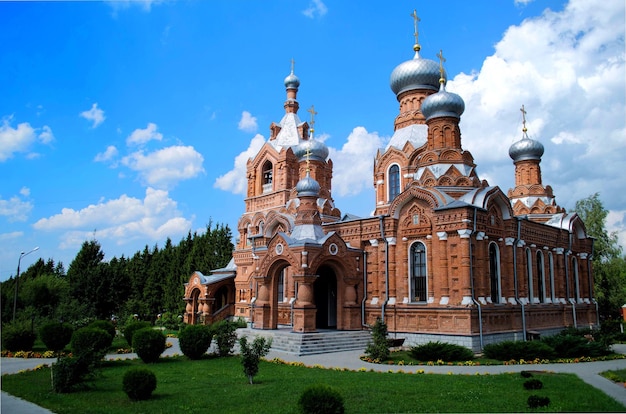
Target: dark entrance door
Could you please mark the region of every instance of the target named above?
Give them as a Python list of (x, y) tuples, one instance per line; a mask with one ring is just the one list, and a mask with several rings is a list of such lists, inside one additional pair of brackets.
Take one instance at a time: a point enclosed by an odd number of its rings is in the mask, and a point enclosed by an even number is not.
[(321, 266), (318, 271), (318, 278), (315, 282), (314, 287), (314, 296), (317, 310), (316, 319), (316, 329), (337, 329), (337, 280), (334, 272), (329, 266)]

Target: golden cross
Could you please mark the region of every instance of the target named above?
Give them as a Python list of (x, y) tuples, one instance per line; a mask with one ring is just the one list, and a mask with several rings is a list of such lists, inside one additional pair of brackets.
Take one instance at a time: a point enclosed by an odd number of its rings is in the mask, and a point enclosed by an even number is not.
[(440, 61), (440, 70), (439, 68), (441, 78), (443, 78), (444, 68), (443, 69), (443, 64), (446, 60), (443, 56), (442, 50), (440, 50), (440, 51), (437, 55)]
[(523, 120), (523, 132), (525, 133), (527, 132), (526, 123), (526, 113), (527, 113), (524, 106), (523, 104), (520, 110), (522, 112)]
[(311, 128), (312, 130), (315, 123), (315, 122), (314, 118), (316, 114), (318, 114), (319, 113), (314, 110), (314, 105), (312, 105), (310, 109), (306, 110), (311, 114)]
[(411, 15), (413, 17), (414, 21), (414, 32), (415, 42), (416, 46), (419, 42), (418, 41), (418, 23), (420, 20), (420, 19), (417, 14), (415, 8), (413, 12)]

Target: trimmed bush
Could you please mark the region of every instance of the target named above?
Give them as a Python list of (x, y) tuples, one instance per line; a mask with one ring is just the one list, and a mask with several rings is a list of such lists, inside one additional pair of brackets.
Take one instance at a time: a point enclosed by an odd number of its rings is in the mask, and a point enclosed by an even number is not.
[(520, 360), (522, 359), (530, 361), (537, 359), (553, 359), (556, 355), (553, 348), (542, 341), (505, 341), (499, 343), (489, 344), (483, 347), (484, 355), (488, 358), (504, 361), (512, 360)]
[(115, 327), (110, 321), (102, 320), (97, 320), (95, 321), (94, 321), (87, 326), (90, 328), (96, 328), (104, 330), (109, 334), (111, 338), (111, 342), (109, 345), (110, 347), (116, 335), (116, 331)]
[(344, 406), (343, 399), (339, 392), (327, 385), (319, 384), (310, 386), (303, 391), (298, 401), (298, 405), (302, 414), (344, 414)]
[(62, 351), (70, 342), (74, 330), (71, 324), (56, 322), (51, 322), (42, 326), (39, 331), (39, 337), (49, 351), (50, 350), (56, 352)]
[(541, 389), (543, 388), (543, 384), (541, 380), (535, 379), (532, 379), (525, 381), (523, 385), (526, 390), (536, 390)]
[(212, 341), (212, 333), (207, 325), (188, 325), (183, 327), (178, 336), (181, 352), (190, 359), (195, 360), (200, 359), (207, 351)]
[(131, 368), (123, 375), (123, 390), (131, 400), (136, 401), (149, 399), (156, 388), (157, 384), (157, 380), (155, 374), (150, 370), (143, 368)]
[(558, 357), (566, 358), (589, 357), (596, 357), (608, 355), (611, 353), (610, 347), (604, 342), (598, 342), (585, 338), (587, 337), (569, 333), (564, 335), (560, 334), (543, 338), (542, 341), (554, 349)]
[(550, 404), (550, 400), (549, 397), (544, 397), (536, 395), (532, 395), (528, 397), (527, 402), (529, 408), (533, 409), (535, 408), (546, 407)]
[(74, 356), (80, 358), (85, 358), (88, 360), (98, 361), (102, 359), (108, 350), (111, 342), (111, 338), (108, 332), (98, 328), (93, 328), (85, 327), (77, 330), (73, 333), (70, 343), (71, 350)]
[(411, 348), (410, 353), (416, 359), (422, 361), (431, 361), (442, 360), (448, 362), (473, 360), (475, 354), (468, 348), (458, 345), (436, 341), (417, 346)]
[(226, 320), (223, 320), (218, 322), (211, 327), (214, 333), (214, 339), (216, 340), (218, 351), (219, 356), (227, 356), (231, 354), (233, 350), (235, 344), (237, 340), (237, 332), (236, 334), (237, 324)]
[(272, 339), (266, 340), (266, 338), (260, 337), (255, 338), (251, 346), (248, 346), (247, 338), (244, 336), (239, 339), (241, 358), (244, 372), (247, 376), (251, 385), (253, 384), (253, 378), (258, 372), (259, 360), (266, 355), (269, 351), (272, 343)]
[(166, 336), (161, 332), (151, 328), (144, 328), (137, 331), (133, 334), (133, 342), (132, 344), (133, 348), (141, 360), (146, 363), (152, 363), (157, 361), (166, 348)]
[(52, 387), (55, 392), (60, 393), (67, 393), (83, 386), (85, 382), (93, 373), (93, 367), (89, 358), (65, 357), (57, 359), (57, 362), (52, 365)]
[(2, 327), (2, 346), (6, 349), (12, 352), (23, 351), (31, 351), (37, 336), (27, 325), (18, 323), (16, 324), (9, 324)]
[(150, 323), (145, 321), (138, 321), (136, 322), (132, 322), (126, 325), (123, 330), (123, 334), (125, 339), (130, 347), (132, 347), (132, 338), (134, 333), (139, 330), (144, 328), (151, 327)]
[(387, 325), (378, 317), (371, 329), (372, 341), (368, 343), (365, 351), (368, 356), (374, 360), (383, 361), (389, 358), (390, 354), (389, 345), (387, 338), (388, 330), (387, 331)]

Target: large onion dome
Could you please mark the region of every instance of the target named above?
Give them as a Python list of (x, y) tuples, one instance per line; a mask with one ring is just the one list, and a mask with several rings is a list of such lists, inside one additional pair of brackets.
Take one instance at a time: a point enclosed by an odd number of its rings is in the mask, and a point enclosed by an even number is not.
[(287, 89), (296, 89), (300, 86), (300, 81), (298, 77), (294, 74), (293, 69), (290, 74), (284, 79), (284, 84)]
[(445, 88), (445, 81), (441, 78), (439, 92), (431, 95), (424, 99), (421, 106), (421, 112), (427, 120), (434, 118), (445, 117), (452, 117), (459, 118), (464, 111), (465, 106), (462, 98), (458, 94), (447, 92)]
[(307, 159), (307, 153), (310, 160), (325, 161), (329, 155), (329, 151), (327, 146), (322, 142), (311, 138), (307, 140), (304, 140), (294, 148), (294, 155), (301, 161)]
[(298, 197), (305, 196), (319, 196), (320, 187), (319, 183), (314, 179), (309, 176), (311, 175), (307, 172), (306, 176), (297, 182), (296, 189)]
[(509, 149), (509, 155), (513, 160), (515, 162), (526, 160), (540, 160), (544, 152), (544, 146), (538, 141), (531, 139), (525, 134), (524, 134), (523, 138), (512, 145)]
[(419, 55), (417, 49), (414, 58), (398, 65), (392, 72), (390, 78), (390, 87), (396, 96), (402, 93), (410, 90), (425, 89), (437, 91), (441, 75), (439, 65), (434, 61), (427, 59), (422, 59)]

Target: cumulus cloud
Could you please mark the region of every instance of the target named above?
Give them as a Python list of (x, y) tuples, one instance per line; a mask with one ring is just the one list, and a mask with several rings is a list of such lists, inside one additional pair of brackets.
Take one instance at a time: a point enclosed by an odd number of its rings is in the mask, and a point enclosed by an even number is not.
[(308, 18), (314, 18), (317, 16), (322, 17), (327, 13), (328, 9), (326, 5), (320, 0), (312, 0), (306, 9), (301, 12)]
[(127, 137), (126, 142), (127, 145), (141, 145), (153, 140), (161, 141), (163, 137), (161, 133), (157, 132), (157, 125), (153, 123), (149, 123), (145, 129), (136, 129)]
[(168, 237), (181, 236), (191, 228), (191, 221), (183, 217), (177, 206), (177, 202), (169, 197), (169, 192), (148, 187), (146, 191), (144, 200), (123, 195), (118, 198), (90, 205), (84, 208), (77, 210), (65, 208), (58, 214), (38, 220), (33, 226), (36, 230), (49, 231), (62, 231), (61, 242), (59, 247), (63, 249), (79, 247), (83, 241), (93, 236), (93, 229), (97, 229), (97, 238), (102, 241), (113, 241), (118, 244), (124, 244), (136, 239), (146, 239), (154, 241), (160, 241)]
[(87, 110), (80, 113), (79, 116), (89, 121), (93, 122), (92, 128), (95, 128), (101, 124), (106, 118), (102, 109), (98, 108), (98, 104), (94, 103), (89, 111)]
[(234, 168), (225, 174), (217, 178), (214, 184), (214, 187), (237, 194), (246, 195), (247, 190), (246, 167), (248, 159), (253, 158), (257, 154), (264, 144), (265, 140), (263, 136), (257, 133), (252, 139), (248, 148), (236, 157), (234, 163)]
[(121, 10), (126, 9), (132, 6), (140, 7), (143, 11), (147, 12), (151, 12), (152, 5), (157, 5), (164, 2), (166, 0), (107, 0), (107, 3), (113, 8), (114, 12)]
[[(54, 136), (50, 127), (46, 125), (41, 128), (41, 132), (36, 128), (32, 127), (29, 123), (25, 122), (18, 124), (16, 128), (11, 127), (12, 116), (2, 118), (2, 123), (0, 126), (0, 162), (3, 162), (13, 157), (15, 153), (24, 152), (28, 153), (33, 144), (38, 140), (44, 144), (48, 144), (54, 140)], [(33, 156), (28, 156), (28, 158), (33, 158)]]
[(246, 111), (243, 111), (242, 116), (238, 124), (238, 129), (247, 132), (256, 132), (257, 128), (257, 118), (252, 116), (250, 112)]
[(118, 151), (116, 147), (112, 145), (109, 145), (104, 152), (100, 153), (98, 153), (94, 159), (94, 161), (99, 162), (107, 162), (112, 161), (117, 157), (118, 153)]
[(139, 173), (141, 180), (148, 185), (163, 189), (173, 188), (179, 181), (194, 178), (205, 171), (202, 165), (204, 160), (202, 155), (195, 150), (192, 146), (182, 146), (180, 145), (167, 147), (153, 152), (138, 151), (122, 158), (122, 164)]
[(0, 216), (5, 216), (9, 222), (22, 222), (27, 220), (30, 212), (32, 211), (33, 207), (32, 203), (26, 199), (30, 194), (30, 188), (24, 187), (20, 190), (19, 195), (13, 196), (7, 200), (0, 198)]

